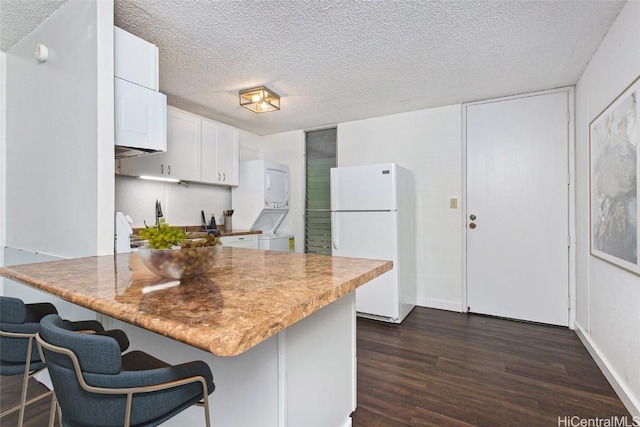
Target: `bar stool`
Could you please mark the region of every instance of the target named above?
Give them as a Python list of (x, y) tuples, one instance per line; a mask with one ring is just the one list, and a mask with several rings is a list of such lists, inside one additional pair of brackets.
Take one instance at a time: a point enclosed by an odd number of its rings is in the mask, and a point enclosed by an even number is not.
[(123, 354), (129, 343), (124, 332), (120, 331), (120, 339), (97, 334), (80, 334), (68, 329), (68, 325), (56, 314), (45, 316), (41, 323), (41, 328), (36, 338), (53, 383), (55, 397), (61, 409), (64, 427), (119, 426), (131, 427), (155, 426), (176, 415), (194, 404), (204, 406), (206, 427), (210, 426), (208, 396), (214, 389), (213, 376), (208, 365), (200, 360), (172, 366), (141, 351), (133, 351)]
[(0, 375), (4, 376), (23, 375), (20, 403), (19, 404), (1, 413), (0, 418), (19, 410), (18, 427), (23, 425), (25, 407), (51, 395), (51, 390), (26, 401), (29, 378), (46, 367), (41, 360), (34, 339), (40, 327), (40, 319), (49, 314), (56, 314), (57, 310), (53, 305), (48, 303), (26, 304), (18, 298), (0, 296)]

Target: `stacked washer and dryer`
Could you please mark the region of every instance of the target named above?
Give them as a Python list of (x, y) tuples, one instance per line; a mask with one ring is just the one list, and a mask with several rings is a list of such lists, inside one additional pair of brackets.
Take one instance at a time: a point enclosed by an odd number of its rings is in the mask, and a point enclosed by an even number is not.
[(282, 164), (261, 160), (252, 160), (240, 163), (239, 176), (239, 185), (232, 188), (232, 202), (234, 229), (246, 229), (263, 231), (258, 238), (259, 248), (265, 250), (294, 251), (294, 236), (290, 234), (282, 234), (276, 232), (289, 210), (289, 166)]

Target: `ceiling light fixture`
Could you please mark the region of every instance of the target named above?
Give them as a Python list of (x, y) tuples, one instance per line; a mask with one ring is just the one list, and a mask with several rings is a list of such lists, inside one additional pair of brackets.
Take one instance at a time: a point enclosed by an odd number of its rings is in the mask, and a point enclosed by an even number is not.
[(280, 96), (271, 90), (264, 86), (260, 86), (239, 91), (240, 103), (241, 106), (250, 110), (256, 113), (260, 113), (280, 110)]

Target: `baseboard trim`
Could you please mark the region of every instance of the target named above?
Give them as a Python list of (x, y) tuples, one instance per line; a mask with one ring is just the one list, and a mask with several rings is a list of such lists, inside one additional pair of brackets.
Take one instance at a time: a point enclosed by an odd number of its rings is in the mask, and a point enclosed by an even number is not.
[(463, 312), (462, 305), (461, 303), (457, 302), (442, 300), (428, 298), (424, 298), (418, 297), (417, 300), (416, 305), (423, 307), (439, 309), (458, 312)]
[(640, 404), (632, 392), (620, 379), (606, 358), (591, 339), (579, 322), (576, 320), (574, 324), (576, 333), (618, 396), (633, 417), (640, 417)]

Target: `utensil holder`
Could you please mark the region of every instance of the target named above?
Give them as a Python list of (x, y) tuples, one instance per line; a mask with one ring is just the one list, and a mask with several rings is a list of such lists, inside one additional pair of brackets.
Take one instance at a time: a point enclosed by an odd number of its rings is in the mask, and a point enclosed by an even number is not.
[(232, 230), (232, 218), (231, 216), (227, 216), (224, 220), (224, 231), (227, 232), (231, 232)]

